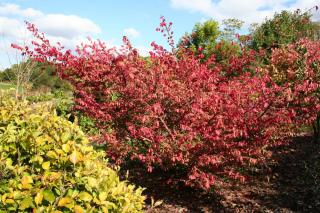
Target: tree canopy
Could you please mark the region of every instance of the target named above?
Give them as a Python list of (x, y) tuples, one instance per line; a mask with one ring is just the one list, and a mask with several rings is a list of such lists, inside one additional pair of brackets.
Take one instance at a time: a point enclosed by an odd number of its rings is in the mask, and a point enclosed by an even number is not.
[(251, 47), (256, 50), (263, 49), (267, 49), (270, 53), (271, 48), (275, 48), (295, 42), (302, 38), (306, 37), (312, 39), (317, 39), (318, 34), (320, 27), (319, 23), (313, 22), (311, 19), (311, 15), (309, 11), (305, 12), (301, 12), (301, 10), (297, 10), (293, 12), (289, 11), (283, 11), (274, 15), (271, 19), (267, 19), (261, 24), (256, 24), (253, 28), (251, 33), (252, 39)]

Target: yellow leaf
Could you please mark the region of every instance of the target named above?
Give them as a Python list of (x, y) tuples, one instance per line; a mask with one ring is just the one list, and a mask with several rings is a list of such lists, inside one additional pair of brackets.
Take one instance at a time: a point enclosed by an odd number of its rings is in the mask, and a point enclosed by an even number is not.
[(90, 202), (92, 199), (92, 197), (89, 193), (85, 192), (81, 192), (78, 196), (80, 200), (87, 202)]
[(34, 160), (40, 163), (40, 165), (43, 161), (43, 158), (40, 156), (35, 156)]
[(62, 150), (67, 153), (70, 151), (70, 145), (68, 144), (63, 144), (62, 146)]
[(48, 151), (47, 154), (48, 157), (53, 158), (57, 158), (58, 157), (56, 153), (53, 151)]
[(51, 180), (56, 180), (60, 178), (61, 177), (61, 173), (59, 172), (51, 172), (50, 175)]
[(6, 165), (7, 167), (11, 167), (13, 162), (11, 158), (7, 158), (6, 161)]
[(100, 202), (101, 201), (105, 201), (107, 197), (107, 193), (105, 192), (101, 192), (99, 195)]
[(23, 176), (21, 180), (22, 188), (24, 189), (28, 189), (32, 187), (31, 184), (32, 183), (33, 183), (32, 177), (30, 176)]
[(77, 152), (78, 151), (73, 151), (71, 155), (69, 157), (70, 161), (74, 164), (75, 164), (80, 161), (82, 161), (83, 158), (81, 153)]
[(14, 200), (12, 199), (7, 199), (5, 203), (8, 204), (14, 204)]
[(48, 160), (46, 163), (45, 161), (42, 165), (42, 168), (45, 170), (49, 170), (50, 168), (50, 163)]
[(94, 203), (100, 205), (101, 205), (101, 201), (96, 197), (94, 197), (93, 200)]
[(20, 181), (23, 183), (33, 183), (33, 180), (31, 176), (23, 176), (22, 180)]
[(84, 213), (84, 210), (82, 209), (83, 208), (77, 205), (74, 207), (74, 212), (77, 213)]
[(90, 177), (88, 179), (88, 185), (91, 187), (97, 187), (98, 183), (96, 178)]
[(43, 137), (36, 137), (35, 140), (37, 145), (40, 146), (46, 143), (46, 142)]
[(69, 132), (64, 132), (61, 136), (61, 141), (64, 143), (68, 141), (70, 137), (71, 136)]
[(30, 207), (34, 207), (34, 205), (32, 199), (29, 197), (25, 197), (19, 204), (19, 208), (20, 210), (24, 210), (30, 208)]
[(72, 201), (73, 200), (69, 197), (63, 197), (65, 198), (61, 198), (58, 203), (58, 206), (61, 207), (67, 206), (66, 205), (71, 203)]
[(103, 213), (108, 213), (109, 212), (108, 208), (107, 208), (103, 206), (102, 207)]
[(7, 196), (7, 194), (3, 194), (1, 198), (3, 204), (4, 203), (5, 203)]
[(42, 192), (38, 192), (35, 197), (34, 200), (37, 205), (41, 204), (41, 203), (43, 199), (43, 197)]

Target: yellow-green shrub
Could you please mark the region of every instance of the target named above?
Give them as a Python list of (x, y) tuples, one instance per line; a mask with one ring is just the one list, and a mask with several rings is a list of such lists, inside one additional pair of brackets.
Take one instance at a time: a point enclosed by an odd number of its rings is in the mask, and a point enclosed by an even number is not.
[(118, 212), (140, 212), (144, 205), (144, 196), (141, 195), (142, 189), (128, 184), (124, 181), (120, 181), (116, 171), (108, 167), (103, 153), (94, 150), (79, 127), (56, 115), (43, 105), (36, 104), (30, 105), (26, 102), (16, 102), (11, 99), (1, 97), (0, 102), (0, 212)]

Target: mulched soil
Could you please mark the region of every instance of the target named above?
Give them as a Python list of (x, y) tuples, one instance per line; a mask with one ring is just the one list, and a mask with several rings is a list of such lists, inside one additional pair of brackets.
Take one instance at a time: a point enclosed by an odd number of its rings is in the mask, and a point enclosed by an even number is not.
[[(143, 167), (135, 162), (122, 167), (121, 173), (123, 177), (129, 169), (129, 181), (135, 184), (146, 188), (144, 193), (148, 197), (147, 202), (146, 212), (164, 213), (207, 212), (320, 212), (320, 144), (312, 142), (312, 138), (307, 136), (302, 136), (293, 139), (292, 143), (277, 148), (272, 150), (274, 154), (268, 166), (260, 170), (251, 176), (250, 180), (245, 183), (236, 183), (232, 182), (224, 183), (217, 183), (213, 192), (207, 193), (187, 187), (182, 184), (167, 184), (171, 174), (159, 170), (152, 173), (147, 173)], [(164, 201), (160, 205), (151, 209), (151, 196), (155, 201), (160, 200)]]

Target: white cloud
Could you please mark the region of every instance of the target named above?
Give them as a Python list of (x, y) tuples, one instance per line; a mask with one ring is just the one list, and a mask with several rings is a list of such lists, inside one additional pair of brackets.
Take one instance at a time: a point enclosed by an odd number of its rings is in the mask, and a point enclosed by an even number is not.
[(138, 51), (141, 56), (145, 56), (145, 57), (150, 55), (149, 52), (153, 49), (150, 47), (139, 45), (135, 46), (134, 46)]
[(21, 59), (19, 52), (11, 47), (12, 42), (13, 43), (17, 43), (21, 45), (23, 45), (29, 42), (31, 37), (24, 24), (24, 23), (18, 20), (13, 18), (3, 17), (0, 16), (0, 70), (6, 68), (11, 65), (20, 61)]
[(123, 34), (127, 36), (132, 38), (136, 38), (139, 37), (140, 33), (139, 31), (134, 28), (127, 28), (123, 30)]
[(11, 19), (6, 17), (1, 17), (0, 15), (0, 36), (3, 37), (14, 37), (19, 38), (21, 35), (21, 31), (23, 28), (23, 24), (19, 21), (15, 19)]
[(101, 29), (95, 23), (88, 19), (73, 15), (53, 14), (48, 14), (38, 19), (34, 20), (34, 24), (42, 31), (52, 36), (61, 36), (67, 38), (72, 38), (76, 37), (80, 35), (84, 35), (97, 34), (101, 32)]
[(21, 9), (19, 5), (13, 4), (4, 4), (0, 6), (0, 15), (5, 15), (3, 16), (12, 15), (16, 15), (24, 17), (33, 17), (42, 16), (43, 14), (42, 12), (34, 9), (33, 8)]
[(185, 9), (196, 12), (199, 11), (206, 14), (210, 14), (213, 7), (213, 3), (210, 1), (212, 0), (171, 0), (171, 6), (175, 8), (184, 9)]
[[(22, 8), (18, 5), (14, 4), (0, 4), (0, 67), (7, 67), (12, 64), (8, 61), (8, 57), (16, 58), (16, 52), (14, 52), (10, 46), (11, 43), (16, 43), (21, 45), (29, 42), (32, 38), (30, 33), (26, 29), (26, 25), (24, 24), (24, 20), (28, 20), (29, 22), (33, 23), (38, 27), (40, 31), (45, 33), (48, 39), (54, 43), (58, 41), (67, 48), (73, 48), (82, 42), (87, 42), (86, 36), (94, 36), (102, 32), (99, 26), (89, 19), (74, 15), (56, 14), (45, 14), (41, 11), (30, 8)], [(17, 61), (12, 60), (16, 63)]]
[(40, 11), (33, 9), (34, 8), (21, 9), (19, 5), (13, 4), (0, 4), (0, 34), (7, 36), (7, 35), (19, 37), (19, 33), (17, 31), (26, 29), (24, 22), (22, 21), (27, 20), (33, 23), (43, 32), (50, 36), (62, 37), (68, 39), (76, 38), (80, 36), (94, 35), (101, 32), (101, 28), (89, 19), (81, 17), (75, 15), (55, 14), (45, 14)]
[[(245, 1), (225, 0), (215, 1), (209, 0), (170, 0), (172, 8), (181, 9), (187, 10), (191, 12), (197, 12), (201, 13), (207, 17), (210, 17), (220, 21), (227, 18), (237, 18), (246, 22), (247, 26), (251, 23), (263, 21), (266, 17), (270, 17), (276, 12), (286, 9), (291, 10), (300, 9), (303, 11), (312, 7), (319, 4), (319, 0), (297, 0), (293, 2), (286, 0), (243, 0)], [(319, 17), (318, 13), (314, 18)]]

